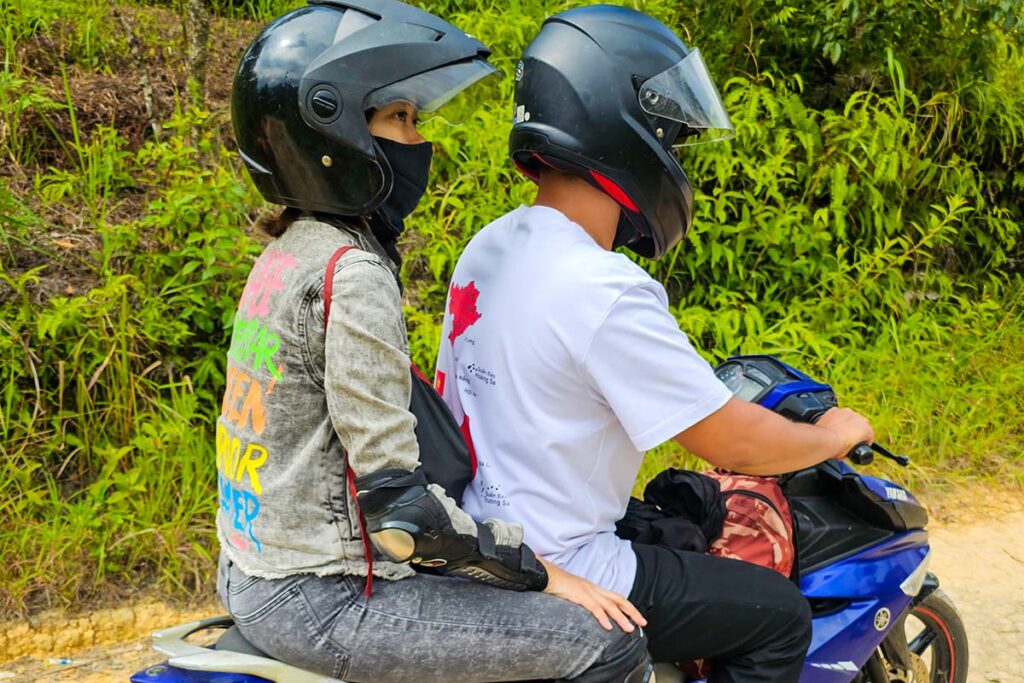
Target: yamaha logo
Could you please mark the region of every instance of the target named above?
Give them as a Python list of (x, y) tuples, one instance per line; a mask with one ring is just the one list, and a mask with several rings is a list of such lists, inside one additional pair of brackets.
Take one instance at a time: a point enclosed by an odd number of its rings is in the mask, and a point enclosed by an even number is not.
[(888, 626), (891, 620), (891, 613), (889, 609), (883, 607), (876, 612), (874, 619), (874, 626), (877, 631), (884, 631)]
[(886, 486), (885, 489), (887, 498), (890, 500), (895, 500), (905, 502), (909, 500), (907, 491), (893, 486)]

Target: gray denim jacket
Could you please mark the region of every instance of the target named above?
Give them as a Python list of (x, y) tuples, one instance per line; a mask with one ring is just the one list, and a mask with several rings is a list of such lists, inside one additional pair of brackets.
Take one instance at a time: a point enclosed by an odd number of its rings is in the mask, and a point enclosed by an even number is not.
[[(411, 386), (405, 324), (394, 264), (368, 230), (337, 227), (304, 215), (266, 247), (250, 273), (237, 310), (228, 357), (227, 384), (216, 429), (219, 506), (216, 523), (222, 550), (245, 574), (271, 579), (302, 573), (366, 575), (367, 570), (355, 502), (348, 488), (345, 452), (356, 476), (394, 467), (412, 471), (419, 465), (419, 451), (414, 432), (415, 418), (409, 410)], [(356, 246), (341, 258), (334, 271), (332, 307), (325, 332), (323, 299), (325, 268), (334, 252), (345, 245)], [(373, 573), (389, 580), (411, 576), (411, 568), (374, 556)], [(443, 499), (456, 527), (475, 534), (475, 523), (449, 499)], [(507, 540), (521, 543), (521, 528), (509, 524)], [(440, 499), (444, 495), (438, 487), (430, 487)]]
[[(407, 354), (398, 288), (390, 260), (371, 236), (302, 217), (266, 247), (250, 273), (237, 310), (228, 357), (226, 387), (216, 431), (219, 507), (216, 522), (222, 550), (246, 574), (271, 579), (299, 573), (365, 575), (366, 567), (354, 502), (346, 486), (345, 450), (358, 473), (385, 466), (414, 467), (418, 457), (411, 414), (400, 407), (408, 404)], [(336, 265), (329, 330), (324, 329), (323, 291), (325, 268), (334, 251), (345, 245), (355, 245)], [(394, 579), (410, 573), (411, 569), (381, 561), (374, 564), (375, 574)]]

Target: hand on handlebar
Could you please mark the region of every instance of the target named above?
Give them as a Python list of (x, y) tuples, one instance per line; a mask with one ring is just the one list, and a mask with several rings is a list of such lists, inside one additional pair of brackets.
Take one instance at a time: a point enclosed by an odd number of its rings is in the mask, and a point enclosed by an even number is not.
[(874, 432), (866, 417), (848, 408), (832, 408), (827, 411), (816, 421), (815, 425), (828, 429), (837, 435), (841, 445), (839, 450), (833, 457), (843, 459), (859, 444), (871, 444), (875, 438)]

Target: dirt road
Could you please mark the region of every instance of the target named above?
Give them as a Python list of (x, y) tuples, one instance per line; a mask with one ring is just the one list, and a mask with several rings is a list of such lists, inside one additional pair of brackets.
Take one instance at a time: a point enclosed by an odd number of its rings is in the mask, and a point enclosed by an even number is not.
[[(958, 606), (966, 623), (971, 649), (970, 683), (1024, 683), (1024, 500), (1019, 494), (1009, 497), (1013, 504), (1007, 505), (1005, 496), (946, 501), (933, 507), (932, 543), (933, 549), (932, 570), (939, 576), (942, 587)], [(96, 613), (70, 620), (57, 615), (45, 615), (33, 624), (0, 624), (0, 683), (38, 681), (77, 681), (81, 683), (123, 682), (132, 673), (158, 661), (160, 657), (149, 649), (148, 632), (160, 627), (216, 613), (218, 608), (212, 604), (180, 612), (159, 604), (144, 603), (132, 607)], [(965, 501), (971, 512), (964, 514)]]
[(933, 552), (932, 569), (939, 578), (943, 590), (954, 600), (965, 622), (970, 645), (970, 668), (969, 683), (1024, 683), (1024, 541), (1024, 511), (967, 525), (950, 525), (931, 530)]

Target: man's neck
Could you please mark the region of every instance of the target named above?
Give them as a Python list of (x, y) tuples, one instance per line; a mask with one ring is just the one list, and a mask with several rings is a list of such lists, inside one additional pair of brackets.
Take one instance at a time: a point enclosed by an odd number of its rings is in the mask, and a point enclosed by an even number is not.
[(567, 218), (580, 226), (604, 249), (611, 250), (614, 242), (621, 210), (617, 202), (606, 194), (588, 184), (582, 179), (550, 169), (543, 169), (534, 205), (550, 207), (563, 213)]

